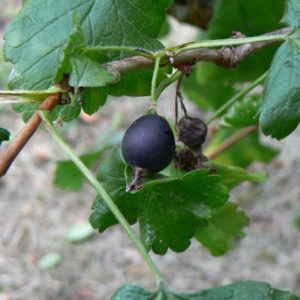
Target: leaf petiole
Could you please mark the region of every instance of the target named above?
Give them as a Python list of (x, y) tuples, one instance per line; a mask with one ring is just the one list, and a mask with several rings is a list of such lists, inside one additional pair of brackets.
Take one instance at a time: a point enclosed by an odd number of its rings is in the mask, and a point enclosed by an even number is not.
[(0, 90), (0, 100), (1, 104), (22, 103), (40, 103), (48, 96), (58, 93), (63, 93), (67, 92), (65, 91), (59, 87), (51, 87), (51, 88), (44, 90), (35, 90), (37, 91), (31, 90)]
[(77, 102), (78, 88), (75, 88), (75, 92), (74, 94), (70, 92), (69, 95), (70, 101), (71, 99), (71, 104), (75, 105)]
[(174, 82), (178, 80), (181, 77), (182, 73), (178, 70), (175, 72), (170, 76), (166, 79), (160, 82), (157, 87), (156, 90), (156, 95), (155, 93), (156, 100), (166, 88)]
[(122, 46), (100, 46), (96, 47), (87, 47), (81, 48), (82, 53), (99, 53), (113, 51), (121, 51), (131, 53), (135, 53), (150, 59), (154, 59), (154, 54), (150, 51), (146, 49), (134, 47)]
[(151, 86), (151, 107), (154, 108), (155, 108), (157, 99), (159, 95), (158, 96), (156, 92), (157, 82), (159, 71), (161, 59), (163, 57), (159, 56), (155, 58), (155, 64), (153, 74)]
[(251, 43), (260, 42), (278, 42), (288, 40), (289, 36), (285, 34), (279, 34), (275, 35), (265, 35), (253, 37), (237, 38), (222, 39), (210, 40), (206, 40), (194, 43), (191, 43), (182, 45), (182, 47), (178, 46), (173, 48), (166, 49), (174, 52), (174, 56), (176, 56), (184, 52), (200, 48), (210, 48), (230, 46), (234, 46)]

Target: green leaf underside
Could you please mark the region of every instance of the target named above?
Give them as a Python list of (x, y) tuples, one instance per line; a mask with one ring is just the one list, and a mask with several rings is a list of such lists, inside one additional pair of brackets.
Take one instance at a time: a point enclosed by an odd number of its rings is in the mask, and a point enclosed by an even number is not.
[(285, 42), (278, 50), (273, 60), (265, 88), (264, 95), (259, 122), (263, 132), (265, 134), (278, 139), (282, 139), (291, 133), (298, 126), (300, 119), (300, 31), (294, 33), (295, 37)]
[(166, 8), (171, 4), (171, 0), (163, 0), (158, 2), (154, 0), (145, 1), (141, 0), (117, 0), (113, 1), (105, 0), (83, 0), (63, 1), (58, 4), (56, 0), (29, 0), (23, 2), (23, 7), (18, 17), (6, 30), (4, 50), (5, 58), (14, 64), (14, 68), (10, 76), (10, 89), (45, 89), (52, 85), (54, 81), (61, 81), (62, 71), (68, 69), (68, 59), (64, 56), (69, 54), (67, 50), (71, 41), (70, 35), (74, 29), (74, 16), (81, 27), (85, 45), (90, 46), (123, 45), (144, 48), (150, 50), (161, 48), (161, 44), (155, 39), (159, 32), (164, 21)]
[(254, 96), (249, 96), (245, 97), (242, 101), (238, 102), (231, 106), (227, 113), (223, 117), (220, 121), (218, 125), (221, 127), (227, 127), (242, 128), (253, 125), (258, 125), (258, 114), (260, 106), (260, 96), (256, 95), (252, 95)]
[[(278, 151), (274, 149), (269, 146), (262, 144), (259, 140), (258, 134), (255, 131), (238, 142), (229, 149), (216, 157), (214, 161), (220, 163), (237, 166), (244, 168), (248, 166), (251, 162), (256, 161), (267, 163), (277, 155)], [(223, 128), (213, 137), (204, 153), (208, 153), (222, 143), (236, 132), (236, 128)]]
[(7, 130), (3, 128), (0, 128), (0, 145), (1, 147), (1, 143), (4, 141), (9, 141), (10, 137), (10, 132)]
[(71, 104), (65, 105), (60, 109), (59, 115), (62, 121), (66, 122), (70, 122), (76, 119), (77, 119), (80, 114), (81, 109), (81, 105), (78, 103)]
[(300, 26), (300, 2), (297, 0), (286, 0), (286, 7), (284, 15), (281, 21), (289, 26), (293, 28), (299, 28)]
[[(55, 186), (63, 190), (68, 189), (75, 191), (79, 191), (85, 179), (85, 178), (80, 171), (72, 161), (68, 160), (62, 160), (57, 163), (57, 165), (54, 176), (54, 182)], [(103, 153), (103, 150), (93, 152), (84, 154), (79, 157), (84, 164), (89, 168), (96, 162), (97, 162)]]
[(85, 88), (81, 93), (81, 98), (83, 102), (82, 108), (86, 114), (91, 115), (99, 110), (99, 108), (105, 104), (107, 99), (108, 93), (108, 89), (106, 88)]
[[(191, 172), (181, 178), (153, 180), (145, 183), (142, 189), (133, 193), (125, 193), (126, 181), (124, 172), (125, 166), (119, 150), (114, 150), (111, 156), (105, 161), (101, 165), (97, 173), (97, 178), (103, 185), (128, 221), (132, 224), (139, 220), (141, 240), (149, 251), (151, 249), (158, 254), (163, 254), (170, 248), (178, 253), (188, 248), (191, 239), (194, 235), (201, 224), (210, 217), (211, 208), (222, 206), (226, 203), (228, 196), (228, 192), (225, 186), (219, 183), (221, 179), (221, 176), (210, 175), (208, 171), (204, 169)], [(101, 232), (110, 226), (118, 223), (100, 197), (97, 197), (93, 205), (90, 220), (92, 226)]]
[(274, 289), (268, 284), (263, 282), (249, 281), (238, 282), (225, 286), (189, 293), (179, 293), (166, 290), (162, 290), (154, 292), (148, 291), (141, 287), (132, 285), (127, 285), (119, 289), (110, 299), (113, 300), (230, 300), (299, 300), (299, 297), (290, 293), (290, 292)]
[(49, 114), (49, 116), (52, 122), (53, 122), (57, 121), (60, 117), (60, 114), (61, 110), (66, 106), (64, 105), (56, 105), (53, 109)]
[[(184, 90), (189, 98), (196, 102), (202, 108), (206, 110), (219, 107), (237, 92), (242, 84), (256, 79), (268, 69), (277, 46), (262, 49), (245, 59), (235, 68), (231, 70), (225, 69), (208, 62), (204, 62), (195, 66), (193, 74), (184, 80)], [(227, 38), (231, 37), (233, 31), (237, 31), (249, 36), (256, 36), (280, 28), (279, 22), (284, 9), (284, 0), (272, 1), (274, 0), (255, 0), (247, 1), (233, 0), (229, 1), (225, 0), (217, 0), (215, 3), (214, 16), (210, 24), (206, 34), (201, 35), (200, 39), (212, 39)]]
[(245, 181), (255, 182), (258, 183), (262, 183), (266, 181), (266, 173), (263, 171), (249, 172), (245, 169), (234, 166), (218, 163), (209, 161), (205, 163), (205, 166), (211, 168), (211, 172), (218, 175), (222, 176), (222, 178), (221, 183), (224, 185), (230, 190)]
[(70, 60), (71, 64), (71, 70), (69, 82), (70, 85), (77, 88), (80, 87), (97, 87), (104, 86), (116, 80), (116, 75), (108, 71), (108, 70), (98, 63), (93, 61), (86, 57), (80, 56), (72, 56)]
[(214, 209), (212, 212), (212, 216), (210, 220), (208, 225), (199, 229), (196, 234), (195, 237), (202, 245), (208, 249), (211, 254), (215, 256), (219, 256), (223, 255), (227, 252), (235, 247), (236, 241), (238, 239), (244, 237), (243, 228), (249, 225), (249, 219), (244, 212), (238, 210), (237, 204), (231, 203), (227, 203), (223, 207)]
[(25, 123), (28, 121), (39, 108), (39, 104), (35, 103), (23, 103), (19, 104), (13, 104), (12, 107), (13, 110), (18, 113), (22, 113), (22, 118)]

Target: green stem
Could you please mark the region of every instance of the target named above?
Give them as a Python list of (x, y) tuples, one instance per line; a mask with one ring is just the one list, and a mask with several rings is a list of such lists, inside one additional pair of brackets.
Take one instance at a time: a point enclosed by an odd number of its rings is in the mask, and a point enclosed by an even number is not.
[(177, 47), (167, 49), (175, 52), (175, 56), (176, 56), (184, 52), (200, 48), (212, 48), (217, 47), (232, 46), (245, 44), (249, 43), (260, 42), (275, 42), (284, 41), (289, 38), (287, 35), (282, 34), (278, 35), (266, 35), (254, 37), (239, 38), (221, 39), (211, 40), (207, 40), (189, 44), (187, 44)]
[(46, 90), (36, 90), (38, 91), (30, 90), (0, 90), (0, 104), (12, 104), (16, 103), (21, 104), (29, 104), (36, 103), (41, 104), (42, 101), (48, 96), (58, 93), (65, 93), (67, 92), (58, 87), (52, 87)]
[(62, 89), (58, 87), (52, 87), (46, 90), (35, 90), (37, 91), (31, 90), (0, 90), (0, 97), (10, 97), (14, 96), (15, 97), (19, 97), (38, 98), (49, 95), (58, 93), (62, 93), (67, 92)]
[(81, 48), (81, 51), (84, 53), (100, 53), (110, 51), (121, 51), (125, 52), (134, 53), (138, 54), (147, 58), (153, 59), (154, 57), (153, 53), (150, 51), (145, 49), (133, 47), (121, 46), (99, 46), (97, 47), (89, 47)]
[(244, 96), (249, 92), (254, 89), (257, 85), (263, 82), (266, 78), (268, 74), (268, 71), (262, 75), (253, 82), (248, 86), (244, 89), (242, 90), (234, 96), (223, 105), (215, 112), (209, 117), (206, 123), (209, 124), (214, 120), (226, 112), (228, 108), (232, 106), (235, 102)]
[(70, 92), (69, 95), (70, 100), (71, 98), (71, 104), (75, 105), (77, 102), (78, 88), (75, 88), (75, 92), (74, 94)]
[(151, 98), (152, 106), (155, 106), (157, 99), (156, 95), (157, 97), (156, 89), (158, 77), (160, 65), (160, 62), (162, 57), (160, 56), (158, 56), (155, 60), (155, 64), (153, 74), (151, 88)]
[(177, 71), (172, 74), (171, 76), (164, 80), (160, 82), (158, 86), (157, 87), (155, 96), (156, 98), (157, 99), (166, 88), (171, 84), (176, 81), (180, 78), (182, 74), (181, 72), (177, 70)]
[(52, 124), (48, 117), (48, 112), (40, 111), (40, 115), (42, 119), (45, 123), (48, 130), (51, 134), (54, 139), (61, 148), (69, 157), (82, 173), (98, 193), (114, 215), (128, 235), (147, 264), (153, 275), (157, 283), (157, 286), (161, 286), (164, 282), (162, 276), (151, 258), (145, 249), (139, 238), (128, 223), (125, 218), (101, 184), (97, 180), (94, 176), (90, 171), (79, 158), (75, 155), (71, 149), (65, 142), (59, 133)]
[(40, 104), (42, 102), (40, 101), (34, 101), (33, 99), (19, 98), (14, 96), (7, 98), (9, 97), (2, 97), (0, 94), (0, 105), (3, 104), (29, 104), (36, 103)]

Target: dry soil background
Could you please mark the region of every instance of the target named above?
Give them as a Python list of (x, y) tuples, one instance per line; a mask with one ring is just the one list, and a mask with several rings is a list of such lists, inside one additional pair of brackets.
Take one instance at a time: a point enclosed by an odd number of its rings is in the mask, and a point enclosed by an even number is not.
[[(41, 128), (18, 158), (6, 177), (0, 181), (0, 300), (77, 300), (84, 299), (107, 300), (115, 289), (126, 283), (136, 283), (149, 288), (153, 288), (153, 281), (143, 261), (126, 236), (118, 226), (101, 235), (95, 234), (92, 239), (82, 244), (73, 245), (66, 242), (65, 234), (70, 225), (88, 219), (91, 204), (95, 194), (87, 183), (80, 193), (66, 192), (58, 190), (51, 185), (56, 160), (63, 157), (60, 150), (51, 139), (45, 130)], [(255, 166), (267, 169), (269, 176), (268, 182), (260, 186), (244, 186), (235, 191), (233, 197), (251, 218), (251, 226), (246, 230), (247, 236), (239, 243), (237, 248), (222, 258), (214, 258), (195, 242), (188, 251), (182, 254), (168, 253), (165, 257), (152, 256), (172, 289), (180, 290), (199, 289), (229, 283), (236, 280), (247, 280), (251, 279), (267, 281), (277, 288), (288, 289), (300, 294), (300, 232), (294, 225), (292, 216), (293, 210), (300, 207), (300, 134), (299, 130), (283, 141), (271, 143), (282, 149), (280, 156), (268, 166)], [(111, 99), (108, 105), (98, 115), (99, 121), (94, 124), (79, 122), (64, 127), (63, 131), (68, 141), (79, 153), (96, 145), (100, 140), (100, 135), (108, 129), (110, 117), (122, 108), (123, 117), (121, 125), (126, 126), (131, 120), (145, 111), (147, 99)], [(0, 106), (0, 126), (6, 126), (14, 135), (23, 125), (18, 115)], [(40, 271), (37, 266), (38, 259), (51, 251), (57, 251), (63, 256), (62, 264), (50, 271)], [(17, 7), (10, 1), (0, 1), (0, 20), (4, 18), (5, 9)], [(174, 95), (170, 89), (164, 96), (165, 102)], [(168, 104), (164, 104), (161, 110), (168, 112)]]

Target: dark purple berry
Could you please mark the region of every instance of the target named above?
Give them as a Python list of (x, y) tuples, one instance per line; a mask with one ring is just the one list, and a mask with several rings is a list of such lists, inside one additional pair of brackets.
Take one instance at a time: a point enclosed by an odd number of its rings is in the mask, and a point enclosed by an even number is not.
[(154, 173), (158, 172), (166, 168), (172, 160), (175, 150), (175, 141), (173, 133), (167, 121), (157, 114), (149, 114), (141, 117), (134, 121), (131, 126), (127, 129), (122, 142), (122, 153), (126, 163), (135, 168), (141, 168)]

